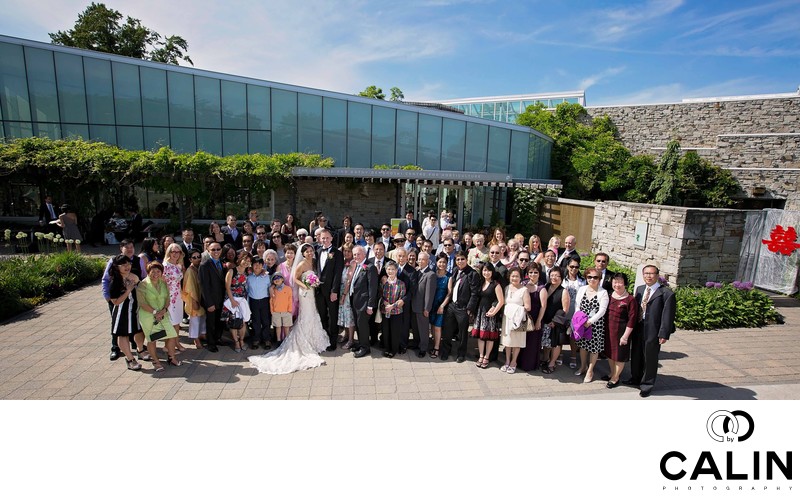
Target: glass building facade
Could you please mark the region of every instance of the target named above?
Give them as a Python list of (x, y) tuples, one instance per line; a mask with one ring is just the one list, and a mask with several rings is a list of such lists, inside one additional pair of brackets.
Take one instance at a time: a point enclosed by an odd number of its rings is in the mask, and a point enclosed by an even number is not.
[(414, 164), (428, 170), (498, 173), (520, 180), (550, 180), (551, 138), (528, 128), (455, 113), (235, 76), (0, 36), (0, 138), (43, 136), (55, 139), (75, 137), (97, 140), (128, 149), (154, 149), (166, 145), (178, 152), (192, 153), (201, 150), (218, 155), (302, 152), (320, 154), (333, 158), (337, 167), (368, 168), (380, 164)]
[(559, 104), (564, 102), (581, 104), (585, 107), (585, 92), (572, 92), (545, 94), (537, 94), (459, 99), (440, 101), (438, 103), (452, 107), (464, 112), (465, 115), (507, 123), (516, 123), (517, 116), (525, 111), (528, 106), (539, 104), (543, 104), (548, 108), (554, 108)]

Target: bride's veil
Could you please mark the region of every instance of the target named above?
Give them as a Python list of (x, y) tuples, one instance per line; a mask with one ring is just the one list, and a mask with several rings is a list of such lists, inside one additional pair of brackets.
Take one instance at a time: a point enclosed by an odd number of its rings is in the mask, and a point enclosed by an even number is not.
[(295, 271), (300, 264), (305, 261), (303, 256), (303, 252), (306, 246), (312, 246), (308, 243), (303, 243), (298, 249), (292, 266), (291, 273), (291, 277), (294, 282), (295, 275)]

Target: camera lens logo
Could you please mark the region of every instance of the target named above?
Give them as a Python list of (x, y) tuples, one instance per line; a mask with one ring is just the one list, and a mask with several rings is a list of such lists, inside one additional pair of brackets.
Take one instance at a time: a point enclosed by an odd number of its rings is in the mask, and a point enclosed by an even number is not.
[[(707, 422), (707, 430), (711, 438), (718, 442), (731, 442), (736, 441), (741, 442), (746, 440), (752, 435), (754, 428), (754, 422), (751, 416), (746, 412), (740, 410), (736, 410), (731, 412), (724, 410), (720, 410), (711, 414)], [(746, 422), (748, 430), (744, 431), (740, 420)], [(739, 436), (735, 438), (729, 434)]]

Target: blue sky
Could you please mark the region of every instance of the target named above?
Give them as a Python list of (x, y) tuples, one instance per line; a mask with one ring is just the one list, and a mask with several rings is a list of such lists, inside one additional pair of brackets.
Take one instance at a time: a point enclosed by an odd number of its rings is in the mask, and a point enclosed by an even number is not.
[[(429, 100), (498, 95), (586, 90), (587, 105), (671, 102), (697, 97), (795, 92), (800, 82), (800, 0), (755, 1), (717, 0), (582, 1), (440, 0), (371, 1), (297, 0), (228, 1), (194, 0), (108, 0), (105, 5), (140, 20), (163, 35), (180, 34), (189, 41), (189, 54), (198, 68), (354, 94), (373, 83), (387, 91), (392, 85), (403, 89), (407, 100)], [(3, 0), (1, 34), (49, 42), (48, 32), (69, 29), (90, 0)]]

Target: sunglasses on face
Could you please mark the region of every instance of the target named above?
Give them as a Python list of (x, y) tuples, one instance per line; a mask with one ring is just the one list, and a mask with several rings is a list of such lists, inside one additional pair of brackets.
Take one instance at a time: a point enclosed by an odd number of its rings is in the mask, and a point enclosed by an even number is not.
[(189, 258), (192, 260), (197, 260), (202, 259), (200, 258), (202, 257), (194, 255), (196, 256), (193, 256)]
[(569, 268), (572, 269), (579, 269), (579, 266), (570, 265)]
[(518, 258), (518, 261), (521, 262), (528, 262), (531, 260), (524, 258)]
[(599, 280), (600, 277), (591, 275), (593, 276), (587, 276), (586, 279), (589, 280)]

